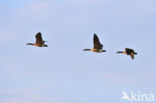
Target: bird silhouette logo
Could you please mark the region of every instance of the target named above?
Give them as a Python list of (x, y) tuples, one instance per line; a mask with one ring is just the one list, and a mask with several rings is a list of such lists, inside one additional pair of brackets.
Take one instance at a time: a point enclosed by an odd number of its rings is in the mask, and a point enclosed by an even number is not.
[(122, 97), (122, 98), (120, 99), (125, 100), (131, 101), (129, 97), (126, 92), (122, 91), (123, 96)]

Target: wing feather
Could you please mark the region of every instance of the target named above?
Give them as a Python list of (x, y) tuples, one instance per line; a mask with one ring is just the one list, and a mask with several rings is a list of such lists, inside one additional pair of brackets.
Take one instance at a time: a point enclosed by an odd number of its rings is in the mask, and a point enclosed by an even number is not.
[(101, 44), (97, 35), (95, 33), (94, 36), (93, 40), (94, 48), (95, 49), (103, 49), (103, 45)]
[(126, 53), (129, 55), (131, 55), (132, 52), (134, 55), (134, 50), (129, 48), (124, 48), (126, 49)]
[(133, 60), (134, 58), (134, 54), (132, 54), (130, 55)]
[(38, 45), (42, 45), (43, 44), (42, 35), (40, 32), (36, 34), (36, 44)]

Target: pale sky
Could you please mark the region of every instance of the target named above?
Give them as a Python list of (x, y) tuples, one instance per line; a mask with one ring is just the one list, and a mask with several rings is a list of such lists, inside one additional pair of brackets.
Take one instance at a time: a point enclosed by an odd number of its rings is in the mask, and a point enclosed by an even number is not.
[[(125, 101), (121, 101), (122, 91), (130, 92), (133, 91), (140, 91), (144, 93), (156, 93), (156, 54), (153, 52), (156, 51), (156, 28), (156, 0), (0, 0), (0, 45), (1, 49), (0, 70), (0, 103), (125, 103)], [(94, 53), (81, 51), (85, 48), (93, 48), (93, 34), (96, 32), (107, 53)], [(42, 48), (24, 45), (28, 42), (35, 42), (35, 36), (37, 32), (41, 32), (44, 40), (48, 41), (48, 48)], [(133, 61), (129, 56), (115, 53), (119, 50), (124, 50), (126, 47), (134, 49), (138, 54)]]

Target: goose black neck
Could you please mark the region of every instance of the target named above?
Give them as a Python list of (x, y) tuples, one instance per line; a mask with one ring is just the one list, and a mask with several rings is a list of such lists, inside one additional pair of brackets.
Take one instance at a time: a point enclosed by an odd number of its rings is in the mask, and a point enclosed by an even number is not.
[(116, 53), (123, 53), (123, 51), (119, 51)]

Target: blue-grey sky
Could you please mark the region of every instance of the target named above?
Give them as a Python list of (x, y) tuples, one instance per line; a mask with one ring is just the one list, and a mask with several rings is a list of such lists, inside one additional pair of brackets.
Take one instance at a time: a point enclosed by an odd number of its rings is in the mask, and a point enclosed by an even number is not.
[[(156, 28), (156, 0), (0, 0), (0, 45), (1, 49), (0, 53), (1, 57), (0, 62), (0, 103), (122, 103), (121, 99), (122, 91), (140, 91), (146, 93), (156, 93), (156, 53), (155, 55), (156, 47)], [(107, 52), (98, 54), (90, 52), (83, 52), (83, 48), (93, 48), (93, 36), (94, 32), (98, 35), (100, 40)], [(35, 42), (35, 36), (37, 32), (41, 32), (44, 40), (48, 41), (49, 48), (42, 48), (24, 45), (28, 42)], [(135, 60), (131, 60), (130, 56), (116, 54), (116, 51), (123, 50), (127, 47), (132, 48), (139, 54), (135, 58)]]

